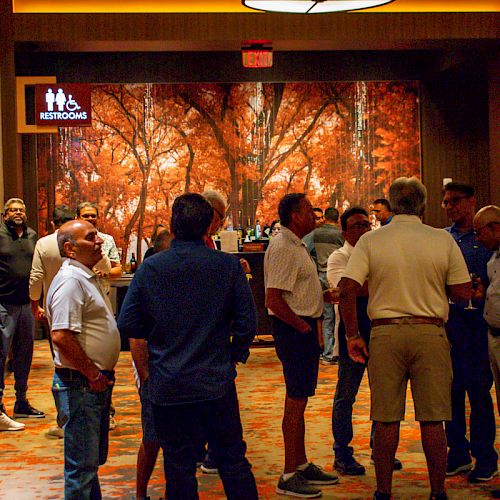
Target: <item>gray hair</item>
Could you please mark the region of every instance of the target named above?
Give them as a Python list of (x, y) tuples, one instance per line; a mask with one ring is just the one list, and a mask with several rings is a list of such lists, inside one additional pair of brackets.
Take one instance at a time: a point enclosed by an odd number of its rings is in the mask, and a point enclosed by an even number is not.
[(60, 256), (63, 257), (67, 257), (67, 256), (64, 249), (64, 244), (69, 241), (72, 245), (76, 245), (76, 241), (73, 237), (72, 234), (67, 231), (58, 231), (57, 236), (57, 242), (59, 250)]
[(209, 202), (212, 207), (215, 205), (215, 208), (219, 210), (224, 215), (227, 207), (226, 202), (220, 193), (213, 190), (207, 190), (202, 193), (203, 197)]
[(415, 177), (400, 177), (394, 181), (390, 187), (389, 194), (390, 203), (393, 213), (397, 215), (398, 214), (415, 215), (419, 216), (423, 215), (424, 210), (427, 198), (427, 191), (424, 185)]
[(16, 203), (22, 204), (24, 209), (26, 209), (26, 206), (23, 200), (19, 198), (12, 198), (8, 199), (4, 206), (4, 213), (6, 213), (8, 208), (13, 204)]

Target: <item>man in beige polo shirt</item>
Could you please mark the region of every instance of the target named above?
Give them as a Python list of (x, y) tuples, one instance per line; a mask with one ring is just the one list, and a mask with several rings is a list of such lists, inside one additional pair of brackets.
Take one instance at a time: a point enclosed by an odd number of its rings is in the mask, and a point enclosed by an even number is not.
[[(470, 295), (470, 278), (461, 252), (451, 236), (444, 231), (424, 225), (420, 218), (423, 214), (426, 200), (426, 188), (417, 178), (402, 178), (396, 180), (390, 187), (390, 202), (395, 214), (391, 224), (362, 236), (354, 249), (340, 284), (340, 310), (345, 323), (349, 354), (354, 361), (368, 364), (371, 393), (371, 419), (377, 422), (373, 450), (377, 481), (376, 499), (390, 499), (394, 458), (399, 438), (400, 421), (404, 419), (407, 379), (411, 381), (416, 419), (420, 422), (423, 447), (428, 466), (431, 486), (431, 499), (447, 499), (444, 487), (447, 452), (443, 421), (451, 419), (451, 391), (452, 371), (449, 344), (443, 326), (448, 314), (447, 288), (453, 301), (466, 301)], [(356, 315), (356, 293), (367, 279), (369, 284), (368, 314), (372, 323), (369, 351), (358, 331)]]
[(312, 463), (308, 462), (305, 450), (305, 427), (304, 414), (308, 398), (314, 395), (317, 382), (320, 350), (318, 338), (317, 323), (323, 312), (322, 291), (315, 264), (308, 252), (302, 238), (314, 228), (314, 212), (310, 202), (303, 193), (292, 193), (285, 196), (280, 202), (278, 210), (282, 228), (279, 234), (271, 240), (264, 259), (264, 276), (266, 292), (266, 305), (273, 320), (273, 335), (277, 354), (282, 364), (286, 387), (285, 407), (282, 425), (285, 449), (285, 461), (284, 474), (280, 477), (276, 490), (278, 494), (308, 498), (321, 497), (321, 491), (316, 485), (334, 484), (339, 480), (335, 474), (327, 473)]

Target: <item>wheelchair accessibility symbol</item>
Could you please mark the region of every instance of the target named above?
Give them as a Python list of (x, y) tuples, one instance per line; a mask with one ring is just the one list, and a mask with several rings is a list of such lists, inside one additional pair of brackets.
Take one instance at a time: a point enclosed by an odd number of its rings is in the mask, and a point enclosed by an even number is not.
[(74, 100), (73, 99), (71, 94), (69, 94), (68, 97), (68, 99), (66, 103), (66, 109), (69, 111), (76, 111), (82, 108), (79, 106), (77, 102)]

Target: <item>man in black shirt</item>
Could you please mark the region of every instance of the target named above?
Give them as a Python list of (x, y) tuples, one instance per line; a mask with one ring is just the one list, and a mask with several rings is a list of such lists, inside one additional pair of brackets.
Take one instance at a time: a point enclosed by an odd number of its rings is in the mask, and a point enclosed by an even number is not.
[(14, 408), (14, 418), (44, 418), (44, 413), (33, 408), (29, 403), (26, 396), (28, 378), (32, 362), (34, 338), (34, 319), (30, 304), (29, 291), (29, 278), (34, 249), (37, 237), (35, 231), (26, 225), (26, 208), (23, 200), (16, 198), (10, 198), (4, 206), (4, 222), (0, 227), (0, 387), (0, 430), (24, 430), (24, 425), (9, 418), (6, 414), (2, 401), (5, 384), (4, 379), (4, 368), (11, 346), (13, 351), (13, 369), (15, 381), (16, 401)]

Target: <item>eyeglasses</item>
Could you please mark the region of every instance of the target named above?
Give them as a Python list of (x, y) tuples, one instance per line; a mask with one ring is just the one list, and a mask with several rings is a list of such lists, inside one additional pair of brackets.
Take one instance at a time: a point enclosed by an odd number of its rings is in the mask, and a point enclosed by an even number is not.
[(346, 229), (357, 229), (355, 230), (363, 229), (367, 229), (371, 228), (371, 226), (370, 222), (366, 221), (367, 222), (358, 222), (353, 224)]
[(441, 204), (442, 207), (445, 208), (449, 205), (455, 206), (459, 204), (462, 199), (468, 199), (471, 197), (465, 196), (456, 196), (442, 201)]
[(488, 223), (475, 230), (474, 231), (474, 235), (479, 235), (483, 230), (486, 227), (492, 230), (493, 230), (493, 226), (500, 223), (499, 221), (492, 221)]
[(23, 208), (9, 208), (8, 207), (7, 212), (16, 213), (16, 212), (25, 213), (25, 209)]

